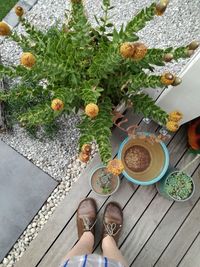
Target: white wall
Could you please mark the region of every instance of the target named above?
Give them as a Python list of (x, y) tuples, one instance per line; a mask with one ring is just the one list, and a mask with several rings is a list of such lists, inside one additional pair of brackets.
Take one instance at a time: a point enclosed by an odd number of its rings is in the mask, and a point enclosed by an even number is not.
[(169, 88), (165, 90), (156, 103), (166, 111), (169, 112), (176, 110), (180, 110), (183, 114), (183, 119), (181, 122), (181, 124), (185, 123), (199, 116), (200, 116), (200, 50), (192, 59), (186, 67), (179, 76), (182, 77), (182, 83), (178, 86), (174, 87), (170, 86)]

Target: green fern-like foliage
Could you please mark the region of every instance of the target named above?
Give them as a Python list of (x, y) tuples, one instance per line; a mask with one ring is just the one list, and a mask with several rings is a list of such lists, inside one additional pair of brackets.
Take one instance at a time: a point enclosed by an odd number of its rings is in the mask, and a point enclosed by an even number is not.
[[(11, 122), (19, 121), (24, 128), (37, 130), (42, 127), (49, 129), (63, 113), (77, 112), (90, 103), (96, 104), (100, 110), (96, 117), (90, 117), (83, 112), (82, 121), (79, 126), (81, 135), (80, 140), (80, 148), (84, 144), (96, 141), (98, 145), (102, 162), (107, 163), (111, 158), (111, 147), (110, 143), (111, 129), (113, 125), (113, 108), (123, 101), (132, 100), (134, 112), (142, 113), (146, 117), (152, 118), (159, 123), (165, 125), (169, 115), (159, 108), (149, 96), (141, 92), (145, 88), (165, 88), (161, 77), (152, 73), (155, 65), (161, 66), (165, 65), (165, 55), (169, 55), (176, 60), (190, 55), (188, 47), (160, 49), (148, 49), (144, 56), (136, 60), (124, 57), (119, 49), (123, 43), (136, 44), (138, 39), (137, 32), (143, 28), (156, 14), (156, 2), (139, 12), (124, 28), (123, 24), (119, 32), (110, 21), (109, 12), (113, 8), (108, 0), (103, 0), (104, 15), (100, 18), (95, 17), (98, 25), (95, 29), (88, 21), (82, 2), (78, 0), (72, 0), (71, 14), (67, 14), (68, 22), (60, 28), (56, 26), (45, 32), (40, 31), (23, 18), (19, 18), (21, 23), (25, 27), (27, 35), (19, 35), (14, 32), (8, 37), (17, 42), (25, 52), (31, 53), (36, 58), (36, 63), (31, 67), (25, 67), (23, 63), (17, 66), (6, 66), (0, 65), (0, 78), (7, 76), (13, 78), (20, 77), (20, 82), (8, 91), (0, 94), (0, 100), (6, 103), (7, 115)], [(59, 99), (64, 105), (64, 109), (54, 110), (51, 104), (54, 99)]]

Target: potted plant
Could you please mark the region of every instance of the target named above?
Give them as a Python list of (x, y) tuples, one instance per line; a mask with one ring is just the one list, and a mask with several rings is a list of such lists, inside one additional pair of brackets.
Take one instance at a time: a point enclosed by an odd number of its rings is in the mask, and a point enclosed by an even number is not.
[[(168, 5), (169, 0), (162, 0), (158, 3), (154, 2), (140, 12), (118, 31), (111, 21), (109, 13), (112, 8), (110, 0), (102, 0), (103, 15), (100, 19), (96, 17), (97, 27), (93, 27), (88, 20), (82, 0), (71, 0), (71, 12), (66, 12), (66, 19), (62, 27), (54, 26), (47, 31), (42, 32), (32, 25), (24, 17), (22, 8), (16, 8), (16, 14), (27, 33), (22, 35), (15, 32), (4, 21), (0, 22), (0, 34), (18, 43), (23, 51), (19, 58), (20, 65), (6, 66), (0, 65), (0, 79), (5, 76), (13, 78), (20, 78), (18, 83), (13, 83), (13, 88), (5, 92), (0, 92), (0, 102), (6, 103), (7, 119), (13, 123), (18, 122), (21, 126), (34, 133), (39, 129), (56, 132), (56, 127), (59, 123), (58, 119), (63, 113), (68, 114), (83, 109), (80, 126), (80, 151), (83, 145), (90, 144), (95, 140), (97, 142), (102, 162), (107, 165), (112, 157), (110, 139), (115, 107), (121, 102), (129, 103), (134, 112), (141, 113), (146, 117), (151, 118), (172, 131), (176, 131), (179, 127), (178, 122), (171, 119), (168, 113), (161, 109), (149, 95), (144, 92), (143, 88), (165, 88), (170, 85), (175, 86), (181, 83), (181, 79), (174, 74), (166, 71), (160, 75), (153, 73), (155, 66), (162, 66), (173, 60), (190, 57), (199, 44), (194, 41), (185, 46), (164, 48), (148, 48), (146, 44), (140, 42), (137, 34), (153, 17), (163, 15)], [(82, 152), (81, 157), (85, 162), (89, 160), (88, 154)]]
[(119, 158), (124, 166), (124, 170), (123, 173), (126, 178), (130, 181), (137, 184), (142, 185), (149, 185), (155, 183), (161, 179), (166, 172), (168, 168), (169, 164), (169, 154), (167, 148), (160, 138), (152, 134), (148, 133), (138, 132), (138, 133), (128, 137), (124, 140), (120, 146), (118, 154), (118, 160)]
[(190, 199), (194, 193), (195, 189), (195, 185), (193, 180), (191, 176), (186, 173), (186, 171), (196, 160), (200, 158), (200, 154), (199, 154), (181, 170), (176, 170), (172, 167), (169, 168), (166, 174), (163, 178), (163, 179), (159, 181), (156, 185), (157, 190), (160, 194), (168, 199), (177, 201), (181, 202), (186, 201)]
[(118, 190), (120, 183), (120, 179), (118, 175), (114, 175), (113, 173), (110, 173), (104, 165), (100, 165), (93, 171), (90, 177), (90, 185), (93, 191), (100, 196), (105, 196), (105, 197), (109, 196), (113, 194)]
[(189, 200), (192, 196), (194, 192), (195, 188), (195, 186), (192, 177), (181, 171), (174, 171), (167, 175), (166, 179), (164, 179), (158, 183), (157, 184), (157, 189), (160, 194), (169, 199), (172, 200), (181, 202)]

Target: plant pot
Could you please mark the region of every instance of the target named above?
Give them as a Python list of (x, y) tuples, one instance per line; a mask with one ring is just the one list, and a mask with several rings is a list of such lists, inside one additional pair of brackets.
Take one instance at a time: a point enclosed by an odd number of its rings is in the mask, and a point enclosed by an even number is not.
[(139, 135), (135, 138), (128, 137), (124, 140), (120, 146), (118, 154), (118, 158), (123, 162), (124, 168), (123, 174), (125, 178), (134, 183), (140, 185), (150, 185), (155, 183), (159, 181), (163, 177), (167, 170), (169, 165), (169, 154), (166, 145), (162, 141), (151, 144), (144, 139), (141, 139), (140, 135), (150, 136), (150, 133), (138, 133)]
[[(100, 196), (107, 197), (114, 194), (118, 189), (120, 185), (120, 180), (119, 176), (116, 176), (112, 174), (109, 174), (109, 191), (108, 188), (106, 186), (102, 186), (102, 180), (101, 176), (103, 172), (104, 173), (106, 174), (105, 169), (106, 171), (106, 167), (103, 165), (99, 165), (99, 166), (95, 168), (92, 172), (90, 176), (90, 186), (93, 191), (98, 195)], [(102, 179), (105, 180), (105, 178)]]
[(193, 196), (195, 189), (195, 185), (193, 179), (189, 175), (185, 174), (191, 182), (192, 184), (192, 190), (190, 194), (189, 194), (187, 198), (181, 199), (176, 198), (169, 194), (166, 189), (167, 183), (168, 182), (169, 182), (171, 176), (175, 174), (179, 173), (181, 172), (177, 170), (173, 171), (172, 169), (169, 169), (165, 176), (164, 176), (162, 180), (159, 181), (156, 185), (156, 187), (159, 193), (164, 197), (170, 200), (176, 201), (179, 202), (184, 202), (189, 200)]

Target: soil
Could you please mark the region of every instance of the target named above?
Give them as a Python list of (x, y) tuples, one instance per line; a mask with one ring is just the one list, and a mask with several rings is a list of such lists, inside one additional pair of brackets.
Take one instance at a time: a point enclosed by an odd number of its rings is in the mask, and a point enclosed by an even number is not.
[(149, 166), (151, 162), (151, 157), (149, 151), (145, 148), (139, 145), (133, 145), (132, 147), (128, 148), (125, 154), (124, 160), (127, 166), (131, 171), (136, 172), (142, 172), (146, 170)]
[(99, 175), (101, 174), (101, 170), (103, 169), (99, 169), (97, 170), (96, 170), (92, 176), (91, 180), (91, 184), (94, 191), (99, 194), (104, 195), (109, 195), (117, 188), (118, 184), (118, 178), (119, 180), (118, 176), (116, 176), (112, 175), (110, 181), (110, 189), (111, 189), (109, 193), (106, 194), (102, 192), (103, 190), (98, 181), (99, 179)]

